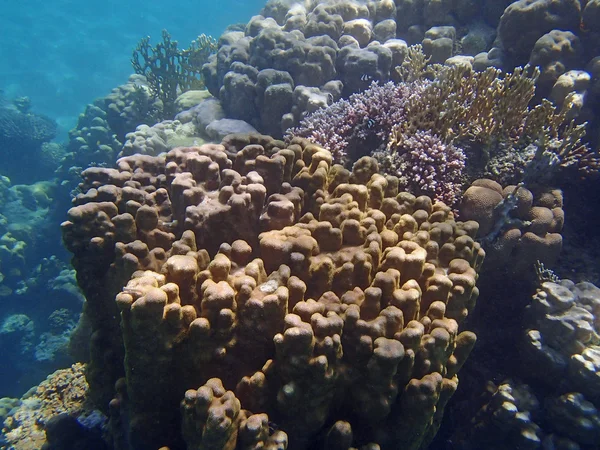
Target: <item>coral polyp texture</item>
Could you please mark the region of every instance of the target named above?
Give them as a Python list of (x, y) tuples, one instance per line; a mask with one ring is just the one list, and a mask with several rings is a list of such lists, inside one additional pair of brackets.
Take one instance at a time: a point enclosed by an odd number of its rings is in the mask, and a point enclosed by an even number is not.
[(87, 298), (84, 313), (92, 325), (91, 356), (87, 371), (91, 400), (110, 415), (110, 436), (116, 449), (189, 449), (426, 448), (436, 433), (447, 402), (457, 387), (458, 373), (475, 342), (475, 334), (459, 329), (479, 295), (475, 280), (485, 254), (474, 238), (478, 228), (477, 222), (457, 222), (446, 204), (398, 191), (399, 179), (379, 174), (377, 161), (366, 156), (358, 160), (351, 171), (332, 163), (332, 153), (305, 140), (293, 139), (289, 144), (261, 135), (232, 135), (219, 144), (175, 148), (162, 156), (134, 155), (119, 159), (116, 169), (92, 168), (83, 172), (82, 190), (62, 227), (65, 244), (73, 254), (79, 282)]

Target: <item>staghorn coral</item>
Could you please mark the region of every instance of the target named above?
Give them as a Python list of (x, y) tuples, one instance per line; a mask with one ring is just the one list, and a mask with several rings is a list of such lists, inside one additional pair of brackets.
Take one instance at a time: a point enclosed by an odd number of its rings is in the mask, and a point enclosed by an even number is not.
[(499, 69), (489, 68), (482, 72), (476, 72), (457, 65), (437, 69), (435, 79), (427, 84), (420, 95), (412, 96), (406, 107), (407, 113), (406, 123), (399, 123), (392, 134), (392, 142), (406, 130), (415, 131), (421, 129), (430, 130), (445, 140), (458, 139), (466, 139), (487, 144), (493, 139), (510, 138), (518, 131), (528, 110), (527, 106), (534, 94), (535, 81), (538, 75), (536, 70), (529, 76), (523, 69), (518, 68), (512, 73), (502, 77)]
[[(405, 120), (396, 124), (391, 133), (389, 147), (392, 151), (402, 146), (406, 135), (421, 130), (426, 130), (441, 137), (446, 142), (453, 142), (466, 150), (469, 177), (485, 175), (503, 183), (524, 181), (544, 184), (543, 175), (548, 178), (562, 168), (577, 167), (582, 176), (589, 176), (599, 171), (599, 156), (584, 143), (585, 124), (576, 124), (572, 113), (575, 94), (568, 95), (561, 108), (557, 109), (546, 99), (532, 109), (528, 106), (535, 93), (535, 83), (539, 75), (538, 69), (516, 68), (513, 73), (503, 75), (499, 69), (489, 68), (481, 73), (459, 66), (437, 68), (434, 80), (426, 83), (417, 95), (411, 95), (404, 105)], [(529, 147), (533, 143), (538, 143), (536, 148)], [(541, 157), (542, 152), (552, 157)]]
[[(217, 41), (213, 37), (203, 33), (195, 40), (190, 45), (190, 47), (182, 52), (185, 57), (183, 64), (184, 69), (191, 73), (200, 73), (204, 64), (208, 62), (210, 55), (214, 54), (218, 49)], [(197, 90), (205, 88), (204, 81), (201, 77), (196, 79), (192, 79), (188, 88)]]
[(423, 48), (421, 44), (416, 44), (407, 48), (407, 53), (402, 63), (394, 68), (401, 81), (410, 83), (423, 79), (431, 67), (436, 67), (436, 65), (430, 66), (429, 64), (430, 60), (423, 51)]
[(85, 312), (93, 327), (91, 359), (87, 373), (91, 398), (110, 415), (110, 434), (115, 448), (147, 449), (167, 445), (172, 448), (344, 448), (367, 445), (389, 448), (424, 448), (435, 434), (448, 399), (456, 389), (457, 375), (476, 339), (471, 332), (459, 332), (460, 324), (473, 307), (478, 294), (475, 283), (484, 252), (473, 240), (478, 224), (456, 222), (448, 206), (398, 191), (398, 178), (379, 175), (373, 158), (362, 158), (351, 172), (333, 163), (330, 152), (297, 138), (287, 144), (258, 135), (229, 137), (222, 144), (174, 149), (162, 156), (134, 155), (120, 159), (116, 169), (86, 169), (82, 189), (63, 227), (65, 243), (73, 254), (80, 284), (87, 297)]
[(577, 124), (571, 114), (575, 104), (577, 93), (571, 93), (566, 96), (560, 109), (555, 108), (549, 100), (545, 99), (530, 111), (523, 125), (523, 135), (533, 141), (536, 149), (536, 156), (528, 169), (530, 177), (534, 179), (542, 179), (564, 169), (574, 169), (582, 177), (589, 177), (597, 173), (600, 169), (600, 157), (597, 152), (591, 150), (583, 140), (586, 132), (586, 124)]

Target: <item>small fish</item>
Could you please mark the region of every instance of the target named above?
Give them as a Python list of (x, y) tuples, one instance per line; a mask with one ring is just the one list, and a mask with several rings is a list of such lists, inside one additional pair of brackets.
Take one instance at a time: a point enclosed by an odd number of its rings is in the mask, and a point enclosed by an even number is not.
[(361, 81), (365, 81), (367, 82), (372, 80), (373, 78), (372, 76), (367, 74), (364, 74), (360, 77)]
[(372, 128), (376, 125), (376, 124), (375, 120), (371, 119), (368, 119), (367, 122), (367, 128), (371, 129)]

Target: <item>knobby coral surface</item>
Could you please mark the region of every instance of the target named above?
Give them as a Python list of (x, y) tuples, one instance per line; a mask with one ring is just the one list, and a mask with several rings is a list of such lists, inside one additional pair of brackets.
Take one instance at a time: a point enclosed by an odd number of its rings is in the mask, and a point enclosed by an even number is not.
[(474, 222), (456, 222), (448, 206), (398, 191), (398, 178), (379, 175), (377, 161), (366, 157), (356, 163), (352, 172), (332, 163), (331, 152), (298, 138), (288, 144), (258, 135), (228, 137), (223, 143), (175, 149), (162, 156), (135, 155), (120, 159), (116, 169), (89, 169), (84, 172), (83, 194), (78, 196), (63, 227), (64, 240), (73, 254), (79, 282), (87, 296), (86, 313), (92, 325), (91, 360), (87, 372), (91, 398), (109, 414), (114, 448), (152, 449), (159, 447), (199, 449), (270, 448), (425, 448), (437, 430), (446, 403), (456, 389), (458, 371), (476, 340), (474, 334), (458, 327), (473, 307), (479, 292), (475, 284), (484, 253), (473, 239), (479, 226)]

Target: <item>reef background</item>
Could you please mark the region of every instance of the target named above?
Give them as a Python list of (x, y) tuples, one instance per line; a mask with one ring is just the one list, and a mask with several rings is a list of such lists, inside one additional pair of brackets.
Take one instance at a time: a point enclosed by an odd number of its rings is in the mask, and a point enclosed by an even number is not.
[(59, 123), (61, 137), (74, 126), (78, 115), (86, 104), (105, 94), (117, 85), (125, 81), (131, 72), (130, 58), (132, 49), (141, 37), (148, 35), (155, 39), (159, 38), (162, 29), (177, 30), (175, 34), (181, 45), (186, 46), (201, 33), (217, 36), (230, 24), (248, 21), (265, 3), (260, 0), (225, 0), (217, 2), (186, 0), (164, 6), (164, 2), (135, 0), (124, 2), (114, 0), (77, 3), (67, 0), (34, 0), (24, 3), (5, 2), (2, 6), (0, 44), (0, 87), (8, 97), (29, 96), (37, 112), (51, 116)]
[(77, 322), (83, 300), (75, 284), (74, 271), (70, 270), (68, 253), (63, 249), (59, 227), (70, 204), (70, 191), (76, 183), (65, 184), (66, 178), (77, 179), (72, 162), (65, 164), (61, 173), (56, 172), (68, 149), (68, 131), (76, 126), (78, 117), (87, 104), (125, 82), (133, 71), (130, 60), (132, 51), (141, 38), (149, 35), (154, 43), (160, 39), (162, 30), (171, 28), (181, 47), (186, 47), (202, 33), (218, 36), (231, 24), (248, 21), (264, 4), (263, 0), (210, 2), (182, 1), (176, 7), (167, 7), (161, 2), (139, 1), (117, 2), (112, 0), (105, 2), (94, 1), (76, 4), (67, 0), (45, 1), (34, 0), (25, 4), (9, 3), (3, 5), (0, 18), (0, 123), (0, 349), (4, 359), (0, 369), (0, 397), (17, 397), (42, 380), (49, 372), (72, 362), (65, 352), (69, 334)]

